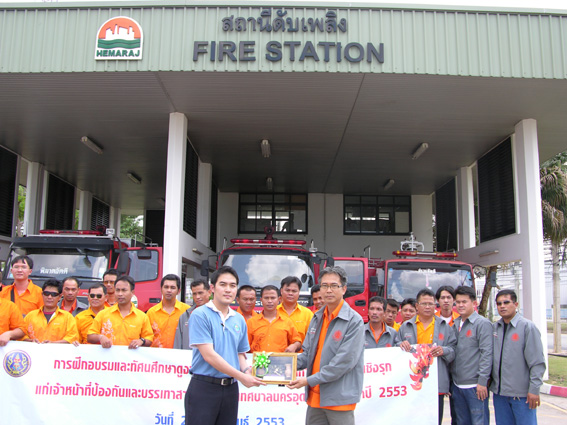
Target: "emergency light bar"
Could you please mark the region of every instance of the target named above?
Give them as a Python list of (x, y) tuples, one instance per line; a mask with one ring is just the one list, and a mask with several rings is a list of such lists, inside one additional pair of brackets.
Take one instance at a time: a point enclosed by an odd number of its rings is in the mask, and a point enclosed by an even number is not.
[(235, 245), (294, 245), (296, 246), (303, 245), (307, 242), (304, 240), (282, 240), (270, 239), (272, 240), (266, 239), (231, 239), (231, 243)]
[(407, 251), (396, 250), (398, 251), (393, 251), (393, 255), (398, 256), (404, 256), (408, 257), (411, 256), (418, 257), (416, 256), (424, 257), (447, 258), (457, 258), (459, 254), (455, 253), (430, 252)]
[(40, 230), (39, 233), (40, 234), (65, 235), (68, 234), (84, 235), (99, 236), (104, 236), (101, 232), (94, 230)]

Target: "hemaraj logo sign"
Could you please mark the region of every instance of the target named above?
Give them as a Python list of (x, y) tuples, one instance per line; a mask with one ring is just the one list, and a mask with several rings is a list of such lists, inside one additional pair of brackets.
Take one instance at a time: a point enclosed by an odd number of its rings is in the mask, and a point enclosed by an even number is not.
[(109, 19), (101, 26), (98, 32), (95, 50), (95, 60), (142, 60), (143, 35), (141, 26), (133, 19), (128, 17), (120, 16)]

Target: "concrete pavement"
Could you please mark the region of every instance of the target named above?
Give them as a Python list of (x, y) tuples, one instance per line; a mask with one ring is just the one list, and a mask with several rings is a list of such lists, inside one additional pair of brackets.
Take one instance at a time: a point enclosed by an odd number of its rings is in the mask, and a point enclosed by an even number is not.
[[(548, 425), (567, 424), (567, 398), (541, 394), (540, 397), (541, 401), (541, 405), (538, 409), (537, 417), (538, 419), (538, 425)], [(446, 396), (445, 401), (443, 423), (445, 425), (451, 424), (449, 401)], [(490, 424), (495, 425), (496, 423), (494, 419), (494, 411), (491, 397), (489, 404), (490, 412)]]

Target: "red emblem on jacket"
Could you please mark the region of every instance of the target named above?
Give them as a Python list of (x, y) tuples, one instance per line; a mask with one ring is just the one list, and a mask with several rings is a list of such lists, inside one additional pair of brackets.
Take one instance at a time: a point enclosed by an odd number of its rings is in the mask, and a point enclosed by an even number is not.
[(339, 330), (338, 330), (333, 334), (333, 338), (335, 341), (339, 341), (342, 337), (342, 332)]
[(470, 328), (466, 333), (466, 337), (470, 338), (472, 335), (472, 331)]
[(518, 341), (519, 339), (519, 335), (516, 333), (514, 333), (511, 338), (514, 341)]
[(444, 340), (444, 335), (443, 333), (439, 333), (438, 338), (440, 341)]

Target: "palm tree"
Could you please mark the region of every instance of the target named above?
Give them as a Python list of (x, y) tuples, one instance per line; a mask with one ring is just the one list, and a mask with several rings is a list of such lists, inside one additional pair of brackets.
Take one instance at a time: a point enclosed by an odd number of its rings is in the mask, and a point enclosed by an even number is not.
[(565, 243), (567, 239), (567, 168), (565, 164), (567, 157), (567, 153), (561, 153), (543, 164), (540, 169), (540, 181), (542, 201), (542, 210), (544, 237), (551, 243), (553, 282), (553, 318), (554, 340), (554, 352), (558, 353), (562, 352), (561, 343), (560, 300), (560, 263), (565, 262)]

